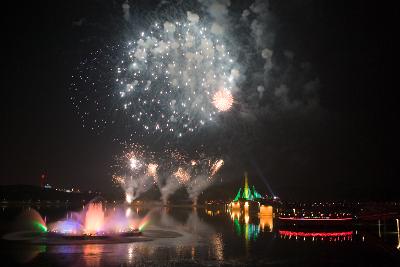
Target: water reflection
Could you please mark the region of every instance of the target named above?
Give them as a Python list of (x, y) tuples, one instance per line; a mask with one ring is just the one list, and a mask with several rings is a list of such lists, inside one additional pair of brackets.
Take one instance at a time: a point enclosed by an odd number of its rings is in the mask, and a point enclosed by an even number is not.
[[(239, 259), (237, 266), (249, 259), (261, 260), (259, 265), (265, 265), (269, 263), (264, 254), (268, 251), (268, 257), (274, 260), (280, 260), (284, 251), (286, 259), (297, 260), (295, 253), (300, 248), (306, 255), (318, 255), (321, 243), (328, 249), (318, 256), (323, 257), (326, 253), (343, 252), (343, 248), (354, 249), (354, 253), (361, 251), (366, 247), (367, 243), (383, 247), (384, 242), (388, 243), (391, 249), (398, 252), (400, 245), (399, 219), (393, 219), (370, 222), (367, 229), (357, 225), (347, 225), (344, 229), (336, 228), (330, 229), (322, 227), (317, 229), (293, 227), (281, 224), (275, 219), (273, 206), (261, 205), (258, 211), (243, 207), (229, 209), (223, 206), (204, 209), (174, 208), (163, 208), (125, 207), (121, 216), (132, 216), (136, 215), (147, 222), (143, 230), (150, 235), (154, 234), (154, 240), (147, 242), (111, 244), (82, 244), (51, 246), (31, 246), (35, 249), (22, 248), (19, 252), (18, 258), (23, 262), (30, 261), (38, 265), (89, 266), (125, 266), (140, 265), (164, 266), (175, 265), (183, 266), (190, 265), (222, 265), (231, 263), (235, 260)], [(341, 246), (342, 242), (347, 242), (346, 246)], [(366, 242), (361, 242), (364, 235)], [(164, 231), (162, 237), (159, 231)], [(29, 256), (23, 258), (24, 253)]]
[(313, 241), (321, 240), (322, 241), (326, 240), (331, 242), (344, 241), (352, 241), (353, 235), (353, 231), (328, 232), (316, 232), (318, 231), (311, 232), (293, 231), (283, 230), (279, 230), (279, 234), (281, 238), (286, 238), (291, 239), (292, 237), (296, 239), (301, 238), (305, 241), (310, 238)]
[[(272, 206), (261, 205), (257, 214), (255, 211), (250, 211), (248, 207), (241, 208), (238, 204), (237, 206), (232, 205), (232, 208), (228, 212), (233, 223), (236, 234), (241, 237), (244, 237), (245, 241), (245, 246), (248, 247), (249, 243), (247, 242), (256, 240), (262, 232), (273, 232), (274, 228), (274, 210)], [(353, 231), (348, 229), (332, 231), (327, 230), (323, 231), (310, 228), (301, 230), (299, 230), (295, 225), (292, 230), (291, 228), (285, 229), (280, 229), (277, 231), (278, 235), (281, 239), (292, 239), (296, 240), (300, 239), (306, 241), (306, 240), (335, 242), (340, 241), (353, 241)]]
[(39, 255), (39, 254), (44, 253), (48, 250), (46, 245), (31, 245), (27, 246), (21, 247), (17, 249), (12, 249), (11, 255), (6, 255), (11, 257), (16, 260), (16, 262), (23, 264), (27, 263), (31, 261)]
[(224, 260), (224, 243), (222, 237), (223, 236), (219, 233), (215, 233), (211, 238), (212, 245), (214, 249), (214, 254), (217, 260), (222, 261)]
[(262, 231), (268, 231), (272, 232), (273, 230), (273, 207), (271, 206), (267, 206), (261, 205), (260, 207), (260, 211), (258, 215), (260, 222), (260, 227)]
[(134, 252), (133, 248), (134, 249), (132, 244), (129, 244), (128, 249), (128, 255), (127, 253), (128, 259), (128, 263), (131, 264), (133, 259), (133, 250)]
[(252, 212), (249, 209), (247, 205), (242, 209), (238, 206), (233, 206), (228, 212), (234, 224), (235, 233), (239, 236), (244, 236), (245, 240), (256, 240), (261, 232), (273, 232), (273, 207), (261, 205), (258, 213)]
[(104, 251), (104, 245), (100, 244), (89, 244), (83, 246), (83, 253), (85, 262), (87, 266), (100, 266), (100, 262)]

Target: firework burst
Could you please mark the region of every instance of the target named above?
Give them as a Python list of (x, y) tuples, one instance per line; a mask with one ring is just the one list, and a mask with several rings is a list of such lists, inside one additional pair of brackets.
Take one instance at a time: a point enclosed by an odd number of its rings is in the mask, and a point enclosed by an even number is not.
[(212, 104), (213, 102), (214, 106), (219, 110), (217, 111), (223, 112), (227, 111), (232, 107), (233, 103), (233, 98), (232, 94), (229, 90), (223, 89), (221, 89), (214, 94)]
[(199, 192), (204, 189), (212, 183), (212, 179), (223, 165), (223, 159), (214, 159), (207, 157), (202, 153), (198, 153), (196, 157), (190, 157), (176, 150), (166, 149), (160, 153), (156, 153), (150, 152), (142, 146), (136, 145), (130, 145), (126, 148), (127, 152), (117, 159), (118, 163), (115, 166), (116, 170), (112, 178), (114, 183), (120, 186), (124, 189), (126, 196), (126, 200), (129, 204), (143, 193), (153, 187), (154, 183), (158, 187), (162, 195), (163, 200), (165, 203), (170, 195), (184, 185), (190, 192), (194, 191)]
[(187, 183), (190, 179), (191, 178), (189, 173), (182, 168), (183, 167), (179, 167), (177, 171), (174, 173), (173, 174), (178, 180), (181, 184), (183, 184)]
[(201, 21), (198, 15), (187, 11), (187, 18), (174, 21), (156, 22), (151, 25), (148, 31), (139, 33), (137, 38), (122, 45), (108, 48), (108, 53), (101, 50), (97, 51), (89, 58), (82, 62), (71, 86), (75, 96), (71, 97), (84, 124), (95, 130), (109, 126), (122, 124), (124, 128), (129, 130), (131, 135), (142, 136), (158, 133), (180, 137), (187, 133), (194, 132), (205, 124), (215, 123), (219, 111), (227, 111), (231, 108), (233, 101), (232, 92), (235, 88), (239, 73), (235, 59), (231, 54), (223, 36), (213, 30), (206, 21)]
[(148, 164), (147, 170), (147, 174), (150, 176), (154, 177), (155, 179), (157, 176), (157, 172), (158, 164), (153, 163), (149, 163), (151, 164)]

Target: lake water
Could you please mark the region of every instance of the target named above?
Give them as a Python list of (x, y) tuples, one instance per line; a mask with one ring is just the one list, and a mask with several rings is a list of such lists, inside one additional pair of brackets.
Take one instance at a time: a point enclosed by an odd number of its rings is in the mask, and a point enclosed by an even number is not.
[[(145, 242), (114, 244), (56, 245), (30, 245), (19, 242), (1, 240), (0, 266), (344, 266), (400, 266), (400, 250), (399, 219), (348, 225), (344, 227), (295, 229), (286, 226), (280, 226), (272, 214), (272, 206), (259, 213), (230, 212), (221, 207), (217, 208), (153, 208), (131, 207), (131, 211), (142, 217), (148, 216), (148, 223), (144, 229), (151, 236), (154, 230), (160, 229), (180, 233), (179, 237), (170, 238), (166, 236)], [(5, 207), (0, 208), (0, 232), (2, 236), (12, 229), (17, 217), (26, 207)], [(40, 214), (50, 222), (63, 218), (72, 209), (64, 207), (36, 207)]]

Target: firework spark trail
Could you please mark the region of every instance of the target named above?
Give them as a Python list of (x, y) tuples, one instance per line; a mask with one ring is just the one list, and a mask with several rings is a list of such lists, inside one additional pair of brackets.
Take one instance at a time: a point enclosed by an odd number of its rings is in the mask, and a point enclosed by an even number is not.
[(211, 173), (210, 177), (213, 177), (219, 170), (222, 166), (223, 166), (224, 162), (221, 158), (220, 160), (218, 160), (212, 165), (211, 169)]
[(181, 184), (183, 184), (187, 183), (190, 179), (190, 174), (181, 167), (179, 167), (177, 171), (173, 174), (178, 180)]

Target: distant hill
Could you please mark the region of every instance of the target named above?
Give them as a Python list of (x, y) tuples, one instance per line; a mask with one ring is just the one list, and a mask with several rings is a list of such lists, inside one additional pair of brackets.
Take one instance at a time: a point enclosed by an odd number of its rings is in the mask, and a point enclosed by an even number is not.
[(70, 193), (62, 191), (58, 191), (54, 189), (42, 188), (37, 186), (27, 185), (7, 185), (5, 186), (0, 186), (0, 201), (10, 201), (8, 202), (17, 201), (30, 201), (35, 202), (39, 200), (42, 201), (56, 201), (58, 200), (63, 202), (67, 201), (73, 202), (85, 200), (88, 201), (97, 196), (97, 194), (89, 193), (85, 192), (81, 193), (77, 192), (72, 192)]

